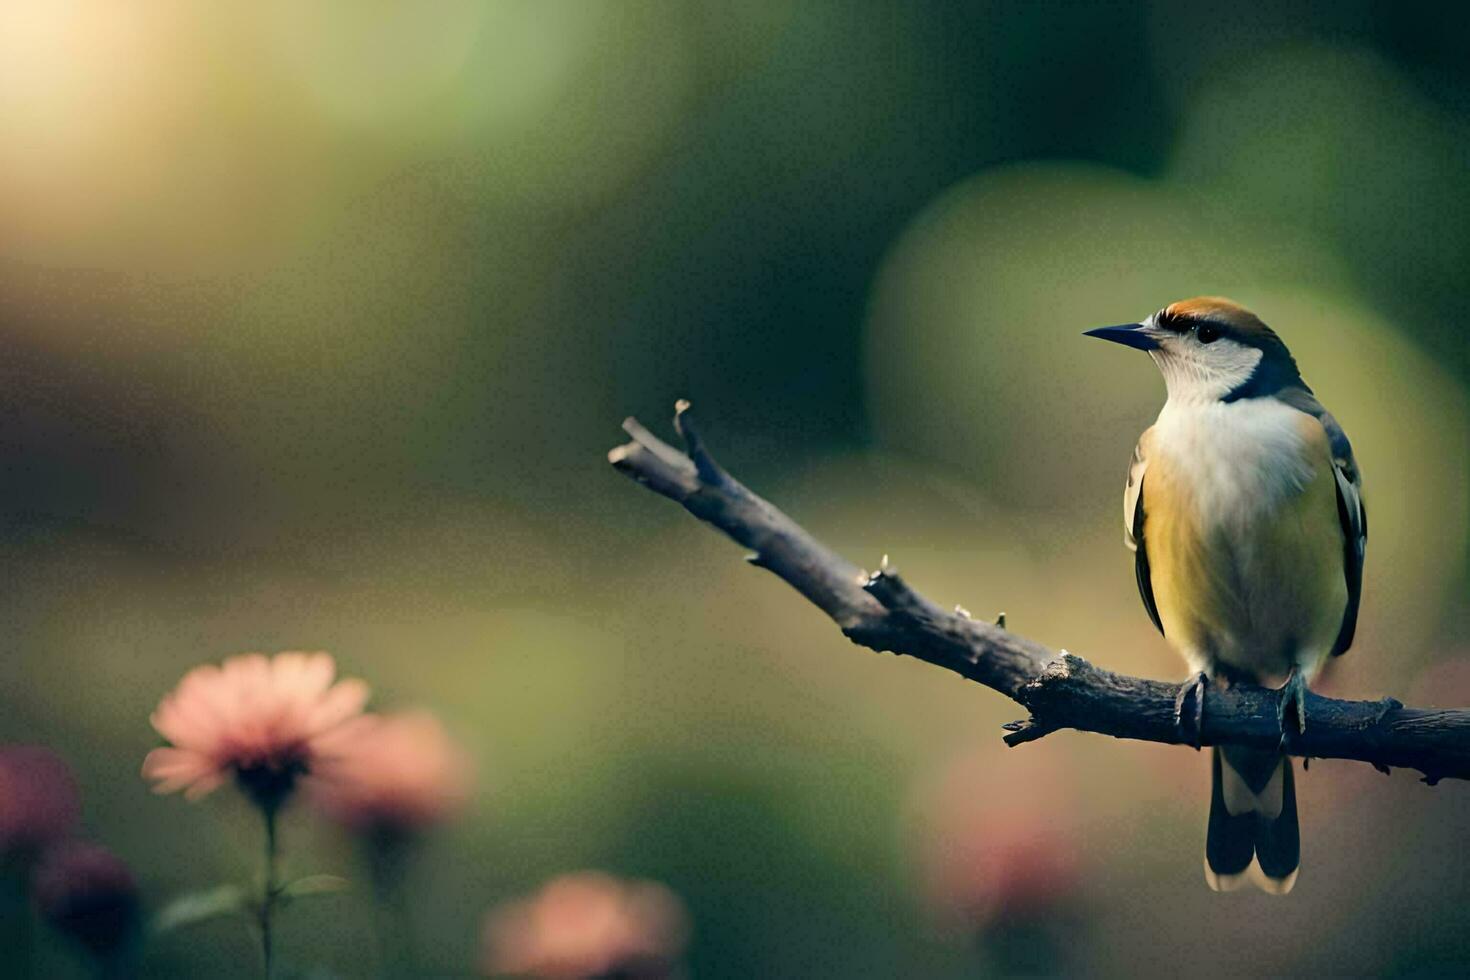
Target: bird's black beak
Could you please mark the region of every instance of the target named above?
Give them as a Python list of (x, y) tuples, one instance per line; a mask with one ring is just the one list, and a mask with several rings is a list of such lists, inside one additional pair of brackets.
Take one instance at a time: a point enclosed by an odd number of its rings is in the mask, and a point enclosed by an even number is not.
[(1146, 325), (1137, 323), (1107, 326), (1085, 331), (1084, 336), (1096, 337), (1137, 349), (1147, 351), (1159, 349), (1160, 345)]

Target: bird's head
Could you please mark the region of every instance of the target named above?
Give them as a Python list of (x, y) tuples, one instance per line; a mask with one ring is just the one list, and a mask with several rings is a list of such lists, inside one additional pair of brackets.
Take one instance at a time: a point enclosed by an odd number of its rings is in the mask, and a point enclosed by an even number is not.
[(1148, 352), (1164, 376), (1171, 401), (1227, 401), (1272, 394), (1286, 387), (1303, 384), (1294, 359), (1280, 338), (1254, 314), (1230, 300), (1216, 297), (1201, 297), (1175, 302), (1137, 323), (1097, 328), (1085, 333)]

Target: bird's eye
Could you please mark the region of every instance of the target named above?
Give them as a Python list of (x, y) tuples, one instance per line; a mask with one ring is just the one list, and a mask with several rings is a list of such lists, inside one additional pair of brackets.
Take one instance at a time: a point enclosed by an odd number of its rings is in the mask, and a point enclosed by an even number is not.
[(1205, 344), (1211, 343), (1220, 338), (1220, 333), (1219, 328), (1212, 324), (1208, 323), (1202, 323), (1196, 329), (1196, 335), (1200, 343)]

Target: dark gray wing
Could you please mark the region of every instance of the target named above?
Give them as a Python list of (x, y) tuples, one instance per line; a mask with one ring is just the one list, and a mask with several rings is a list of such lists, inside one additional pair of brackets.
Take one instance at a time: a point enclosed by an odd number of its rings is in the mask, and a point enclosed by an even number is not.
[(1361, 476), (1349, 440), (1338, 422), (1321, 404), (1309, 390), (1303, 387), (1280, 392), (1278, 396), (1292, 406), (1317, 418), (1327, 434), (1333, 459), (1339, 517), (1344, 536), (1344, 561), (1348, 601), (1340, 631), (1331, 652), (1334, 657), (1346, 652), (1353, 642), (1360, 603), (1367, 532), (1367, 518), (1362, 496)]
[(1145, 517), (1142, 488), (1147, 464), (1143, 451), (1143, 443), (1148, 434), (1147, 430), (1135, 447), (1129, 464), (1124, 500), (1125, 545), (1135, 554), (1135, 573), (1140, 596), (1146, 611), (1160, 633), (1164, 632), (1154, 597), (1144, 533)]

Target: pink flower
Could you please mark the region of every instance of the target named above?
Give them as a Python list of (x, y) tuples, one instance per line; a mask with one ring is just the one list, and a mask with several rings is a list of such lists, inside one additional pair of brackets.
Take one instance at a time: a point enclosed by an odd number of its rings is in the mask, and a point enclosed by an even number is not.
[(984, 751), (956, 760), (919, 794), (919, 857), (926, 900), (940, 923), (957, 931), (978, 930), (1049, 919), (1065, 908), (1087, 878), (1077, 814), (1082, 806), (1068, 785), (1045, 767), (1018, 753), (1011, 755), (1005, 749)]
[(467, 803), (471, 782), (471, 763), (434, 716), (421, 711), (384, 716), (364, 715), (343, 725), (320, 741), (318, 762), (309, 785), (312, 800), (331, 817), (354, 830), (413, 833), (445, 820)]
[(0, 858), (13, 851), (34, 851), (68, 835), (79, 819), (80, 804), (79, 793), (72, 774), (64, 762), (51, 750), (38, 746), (0, 746)]
[(317, 744), (345, 722), (360, 714), (370, 694), (367, 685), (353, 678), (332, 683), (336, 666), (327, 653), (285, 652), (269, 658), (257, 652), (230, 657), (220, 664), (194, 667), (162, 701), (149, 720), (172, 745), (152, 750), (144, 761), (142, 774), (159, 794), (183, 790), (188, 799), (197, 799), (211, 792), (233, 774), (248, 793), (263, 806), (277, 806), (291, 790), (297, 776), (309, 770), (317, 757)]
[(136, 883), (127, 865), (108, 850), (98, 845), (72, 841), (48, 850), (33, 872), (31, 885), (34, 901), (43, 918), (56, 928), (98, 956), (106, 956), (121, 950), (131, 938), (138, 922), (139, 902)]
[(689, 938), (688, 915), (679, 899), (663, 885), (654, 882), (621, 880), (600, 872), (586, 871), (555, 878), (530, 898), (505, 903), (491, 910), (485, 919), (483, 969), (489, 975), (510, 974), (564, 980), (613, 975), (634, 978), (664, 978), (673, 975)]
[(1084, 801), (1075, 787), (1075, 762), (1054, 746), (1041, 746), (1042, 760), (1029, 753), (991, 747), (970, 754), (941, 769), (921, 787), (916, 799), (918, 823), (914, 828), (924, 894), (934, 924), (955, 940), (975, 943), (980, 974), (999, 976), (1071, 976), (1087, 972), (1078, 951), (1086, 948), (1091, 862), (1080, 817)]

